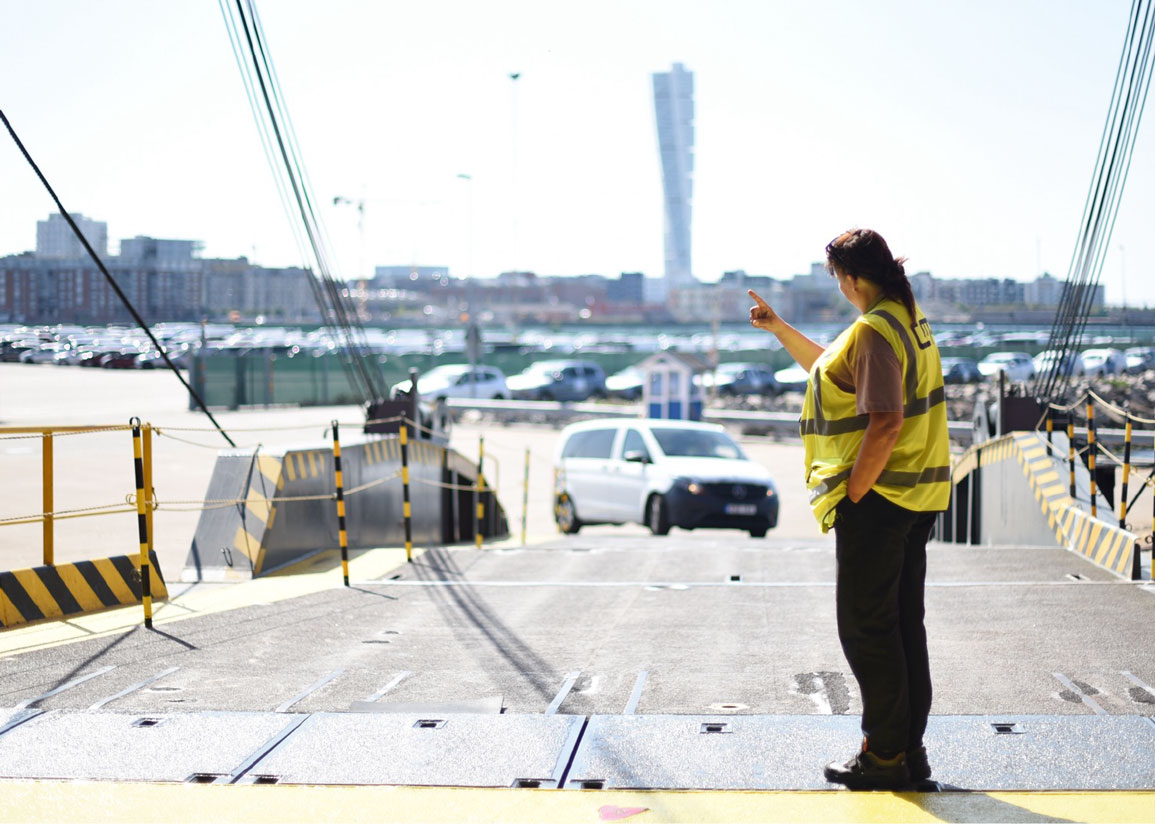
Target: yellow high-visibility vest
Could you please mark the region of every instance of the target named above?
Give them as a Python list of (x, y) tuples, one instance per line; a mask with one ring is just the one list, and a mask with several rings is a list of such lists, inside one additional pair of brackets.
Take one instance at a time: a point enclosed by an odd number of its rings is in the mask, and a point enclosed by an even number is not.
[(842, 390), (828, 376), (830, 368), (838, 365), (840, 374), (853, 374), (847, 359), (858, 324), (865, 324), (883, 336), (895, 350), (904, 378), (904, 423), (890, 459), (873, 488), (891, 502), (913, 511), (939, 511), (947, 509), (950, 495), (950, 459), (944, 387), (939, 352), (925, 316), (916, 305), (917, 321), (913, 320), (902, 302), (887, 298), (879, 301), (838, 336), (811, 367), (800, 425), (805, 450), (806, 484), (810, 492), (810, 506), (824, 533), (833, 525), (836, 505), (846, 496), (847, 481), (861, 446), (870, 415), (856, 413), (856, 395)]

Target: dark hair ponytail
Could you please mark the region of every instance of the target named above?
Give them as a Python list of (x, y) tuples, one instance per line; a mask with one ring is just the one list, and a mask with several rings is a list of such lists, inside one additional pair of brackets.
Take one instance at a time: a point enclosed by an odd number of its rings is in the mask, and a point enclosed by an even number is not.
[(867, 279), (878, 285), (885, 296), (903, 303), (915, 322), (915, 301), (910, 283), (906, 276), (904, 265), (906, 258), (893, 256), (885, 240), (877, 232), (867, 229), (853, 229), (839, 235), (826, 246), (827, 267), (831, 274), (839, 273)]

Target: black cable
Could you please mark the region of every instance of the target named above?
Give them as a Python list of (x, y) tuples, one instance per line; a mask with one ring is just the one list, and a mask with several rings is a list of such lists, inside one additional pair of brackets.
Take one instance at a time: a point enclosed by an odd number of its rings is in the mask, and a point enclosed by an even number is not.
[(1155, 29), (1151, 3), (1143, 0), (1133, 0), (1095, 165), (1067, 275), (1047, 344), (1057, 354), (1045, 374), (1035, 380), (1035, 395), (1045, 400), (1053, 400), (1067, 393), (1074, 365), (1073, 352), (1083, 337), (1090, 312), (1098, 290), (1103, 266), (1132, 160), (1135, 136), (1143, 114), (1150, 82), (1151, 48)]
[[(293, 193), (308, 240), (318, 267), (323, 276), (324, 258), (319, 248), (314, 226), (301, 191), (301, 183), (293, 173), (294, 165), (290, 157), (275, 111), (266, 79), (262, 72), (250, 24), (245, 15), (242, 0), (235, 1), (247, 45), (253, 60), (254, 70), (269, 119)], [(353, 357), (353, 363), (343, 362), (352, 386), (364, 397), (372, 393), (372, 385), (365, 377), (364, 368), (358, 369), (357, 365), (362, 359)], [(320, 299), (319, 304), (323, 312), (335, 309), (330, 302)], [(349, 354), (353, 355), (346, 340), (342, 342)], [(334, 325), (330, 319), (328, 325)]]
[[(303, 164), (293, 139), (291, 121), (276, 79), (276, 75), (254, 5), (251, 0), (244, 5), (237, 0), (237, 11), (265, 105), (265, 109), (274, 132), (281, 156), (316, 263), (319, 280), (315, 294), (324, 314), (326, 324), (335, 332), (346, 358), (345, 366), (352, 385), (360, 389), (362, 395), (370, 398), (383, 396), (384, 389), (379, 370), (371, 372), (367, 365), (368, 343), (360, 326), (350, 320), (352, 309), (336, 282), (329, 273), (328, 254), (321, 226), (312, 203)], [(250, 18), (244, 17), (246, 4)]]
[(165, 362), (189, 392), (201, 409), (228, 443), (235, 448), (236, 445), (216, 420), (200, 397), (172, 362), (164, 348), (153, 334), (150, 328), (120, 288), (60, 200), (42, 172), (14, 130), (5, 114), (0, 109), (0, 117), (15, 143), (46, 189), (60, 212), (116, 294), (128, 310), (135, 321), (146, 334)]

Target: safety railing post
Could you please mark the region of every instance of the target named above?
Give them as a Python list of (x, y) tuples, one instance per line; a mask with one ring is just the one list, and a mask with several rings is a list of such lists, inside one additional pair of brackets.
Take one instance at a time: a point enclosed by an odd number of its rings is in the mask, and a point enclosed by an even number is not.
[(136, 503), (140, 560), (140, 571), (142, 600), (145, 627), (152, 629), (151, 579), (149, 550), (150, 546), (146, 500), (141, 427), (140, 418), (134, 417), (129, 420), (132, 430), (134, 461), (134, 472), (136, 487)]
[(406, 558), (407, 562), (412, 562), (412, 541), (411, 508), (408, 452), (408, 426), (403, 422), (399, 428), (399, 436), (403, 501), (403, 517)]
[(1053, 445), (1052, 441), (1053, 425), (1053, 414), (1052, 409), (1048, 406), (1045, 413), (1045, 426), (1048, 449)]
[(476, 517), (475, 541), (477, 550), (482, 547), (483, 538), (482, 534), (485, 506), (483, 497), (485, 489), (483, 470), (483, 464), (485, 453), (483, 436), (479, 440), (479, 458), (477, 468), (477, 477), (475, 485)]
[(527, 525), (529, 494), (530, 461), (531, 457), (530, 449), (527, 446), (525, 453), (524, 477), (523, 482), (523, 499), (521, 531), (521, 545), (525, 546), (527, 542)]
[(150, 553), (154, 550), (155, 544), (154, 516), (155, 502), (155, 492), (153, 484), (152, 447), (152, 424), (145, 424), (142, 429), (142, 454), (146, 515), (146, 522), (148, 538), (148, 548)]
[(350, 587), (346, 522), (346, 514), (343, 490), (343, 477), (339, 436), (339, 425), (337, 419), (331, 422), (333, 441), (334, 470), (336, 494), (336, 505), (338, 521), (338, 534), (344, 586)]
[(1067, 432), (1069, 448), (1068, 452), (1069, 474), (1069, 494), (1073, 501), (1077, 499), (1076, 490), (1074, 430), (1073, 416), (1068, 415)]
[(1128, 414), (1125, 422), (1123, 474), (1120, 501), (1119, 527), (1125, 530), (1128, 505), (1131, 448), (1132, 434), (1132, 422)]
[(1087, 403), (1087, 451), (1088, 459), (1087, 464), (1090, 477), (1090, 500), (1092, 517), (1097, 517), (1097, 491), (1095, 471), (1096, 462), (1095, 447), (1094, 412), (1094, 404), (1090, 399)]
[(52, 566), (54, 562), (54, 479), (53, 434), (50, 429), (45, 429), (42, 435), (42, 481), (43, 545), (42, 549), (44, 566)]

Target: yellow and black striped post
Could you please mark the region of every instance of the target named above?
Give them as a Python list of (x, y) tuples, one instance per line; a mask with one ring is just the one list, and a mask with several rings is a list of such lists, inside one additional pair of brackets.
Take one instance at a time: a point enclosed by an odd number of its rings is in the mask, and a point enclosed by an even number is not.
[(1074, 431), (1073, 416), (1068, 416), (1067, 432), (1069, 447), (1068, 461), (1069, 465), (1069, 493), (1072, 500), (1076, 500), (1075, 461)]
[(485, 485), (482, 467), (485, 453), (484, 446), (484, 437), (479, 439), (479, 459), (477, 467), (477, 481), (475, 486), (477, 503), (476, 508), (476, 523), (475, 538), (477, 550), (482, 547), (482, 529), (485, 507), (484, 501)]
[(1128, 413), (1125, 424), (1124, 459), (1120, 504), (1119, 525), (1120, 529), (1126, 529), (1126, 520), (1128, 507), (1129, 479), (1131, 469), (1130, 464), (1132, 433), (1132, 422)]
[(138, 521), (138, 536), (140, 551), (140, 569), (142, 602), (144, 613), (144, 623), (146, 628), (152, 628), (152, 614), (148, 522), (146, 503), (140, 418), (134, 417), (129, 421), (132, 431), (134, 458), (134, 470), (136, 489), (136, 505)]
[(49, 429), (44, 429), (42, 437), (42, 495), (43, 529), (43, 562), (45, 566), (52, 566), (54, 562), (54, 520), (53, 437), (53, 432)]
[(408, 427), (403, 423), (399, 428), (399, 435), (402, 485), (403, 497), (403, 516), (406, 556), (407, 562), (412, 562), (412, 542), (411, 509), (408, 452)]
[(530, 450), (527, 446), (525, 453), (525, 460), (523, 486), (523, 505), (521, 531), (521, 544), (525, 547), (527, 540), (527, 522), (529, 494), (530, 461), (531, 455)]
[(1053, 418), (1053, 414), (1052, 409), (1048, 406), (1045, 413), (1045, 425), (1048, 447), (1052, 446)]
[(1087, 464), (1090, 477), (1090, 500), (1092, 517), (1097, 517), (1097, 490), (1095, 474), (1096, 458), (1095, 450), (1094, 405), (1092, 401), (1087, 402), (1087, 453), (1088, 457)]
[(332, 424), (334, 466), (338, 523), (338, 533), (344, 584), (347, 588), (350, 584), (349, 571), (345, 505), (343, 491), (343, 477), (339, 436), (339, 422), (333, 419)]

